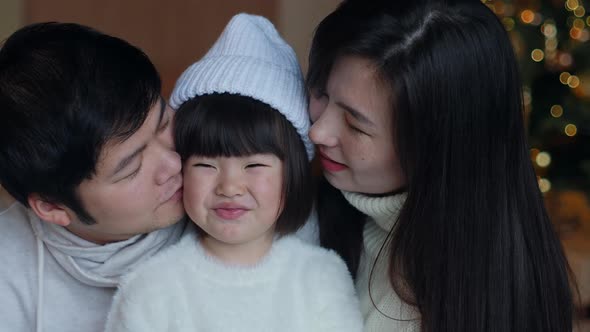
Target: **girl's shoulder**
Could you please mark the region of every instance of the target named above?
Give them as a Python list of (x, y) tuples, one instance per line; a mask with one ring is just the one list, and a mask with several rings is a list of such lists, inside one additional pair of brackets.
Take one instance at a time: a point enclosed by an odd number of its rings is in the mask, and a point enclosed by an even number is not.
[(325, 279), (330, 280), (335, 278), (343, 280), (343, 282), (352, 284), (352, 278), (344, 261), (335, 251), (305, 242), (294, 236), (286, 236), (277, 241), (277, 247), (280, 247), (280, 252), (286, 256), (282, 260), (283, 264), (288, 265), (284, 268), (290, 273), (300, 273), (303, 280), (309, 280), (310, 283), (316, 283), (321, 280)]
[(283, 239), (285, 248), (290, 250), (290, 258), (284, 262), (289, 265), (284, 267), (285, 275), (291, 288), (294, 288), (299, 299), (317, 319), (316, 323), (320, 325), (319, 331), (362, 331), (363, 319), (359, 309), (359, 305), (353, 280), (344, 261), (336, 252), (322, 247), (311, 245), (300, 240), (287, 238)]
[(331, 261), (337, 260), (341, 260), (340, 256), (334, 251), (330, 249), (324, 248), (316, 244), (303, 240), (299, 237), (294, 235), (286, 235), (275, 241), (275, 250), (294, 256), (305, 258), (306, 261), (312, 258)]

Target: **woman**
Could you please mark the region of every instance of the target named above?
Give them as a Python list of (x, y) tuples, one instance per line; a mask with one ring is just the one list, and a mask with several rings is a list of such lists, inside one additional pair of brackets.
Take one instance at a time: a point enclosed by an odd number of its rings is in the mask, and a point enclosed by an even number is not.
[(514, 54), (503, 26), (489, 9), (479, 1), (431, 2), (418, 5), (374, 4), (346, 1), (317, 26), (312, 46), (307, 82), (311, 93), (310, 112), (313, 123), (309, 137), (317, 146), (326, 184), (320, 189), (319, 202), (322, 244), (343, 254), (355, 279), (367, 331), (571, 331), (573, 310), (566, 259), (546, 213), (529, 156), (525, 134), (519, 77)]

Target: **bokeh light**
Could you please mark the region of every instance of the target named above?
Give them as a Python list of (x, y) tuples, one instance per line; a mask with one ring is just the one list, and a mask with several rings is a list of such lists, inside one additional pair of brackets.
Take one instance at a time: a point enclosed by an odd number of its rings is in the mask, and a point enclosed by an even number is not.
[(551, 161), (551, 156), (546, 152), (540, 152), (536, 157), (535, 159), (538, 166), (542, 167), (546, 167), (550, 165)]
[(573, 124), (569, 124), (565, 126), (565, 130), (564, 130), (566, 135), (572, 137), (576, 135), (577, 133), (577, 127)]
[(541, 191), (541, 192), (545, 193), (551, 190), (551, 183), (548, 179), (544, 178), (540, 178), (538, 182), (539, 186), (539, 188)]
[(529, 24), (533, 22), (535, 18), (535, 13), (530, 10), (527, 9), (527, 10), (522, 11), (520, 17), (522, 21), (523, 22)]
[(531, 59), (532, 57), (533, 61), (538, 62), (542, 61), (544, 58), (544, 53), (542, 50), (538, 49), (534, 49), (531, 53)]
[(550, 110), (551, 115), (555, 118), (558, 118), (562, 116), (563, 114), (563, 110), (562, 106), (558, 105), (553, 105)]

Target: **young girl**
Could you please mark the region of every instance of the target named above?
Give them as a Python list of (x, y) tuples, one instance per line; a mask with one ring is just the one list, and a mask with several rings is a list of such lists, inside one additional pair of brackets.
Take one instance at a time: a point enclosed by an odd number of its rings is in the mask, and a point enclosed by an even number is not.
[(218, 40), (205, 57), (187, 69), (178, 81), (171, 99), (172, 106), (179, 109), (176, 116), (176, 146), (184, 164), (184, 202), (188, 216), (199, 228), (198, 234), (186, 237), (176, 246), (129, 274), (121, 284), (107, 323), (108, 331), (361, 331), (362, 321), (352, 281), (344, 262), (333, 252), (306, 244), (292, 235), (308, 218), (312, 205), (309, 159), (313, 156), (313, 146), (307, 137), (309, 126), (302, 76), (293, 51), (280, 37), (270, 22), (261, 17), (239, 14), (232, 19)]

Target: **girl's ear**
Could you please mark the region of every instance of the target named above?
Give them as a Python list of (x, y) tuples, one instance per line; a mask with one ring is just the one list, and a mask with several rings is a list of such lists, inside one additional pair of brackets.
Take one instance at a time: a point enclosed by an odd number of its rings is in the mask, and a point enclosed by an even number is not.
[(63, 226), (67, 226), (71, 223), (73, 219), (71, 215), (70, 216), (71, 211), (62, 205), (48, 202), (42, 198), (37, 194), (30, 194), (28, 197), (28, 203), (30, 207), (33, 211), (41, 220), (58, 225)]

